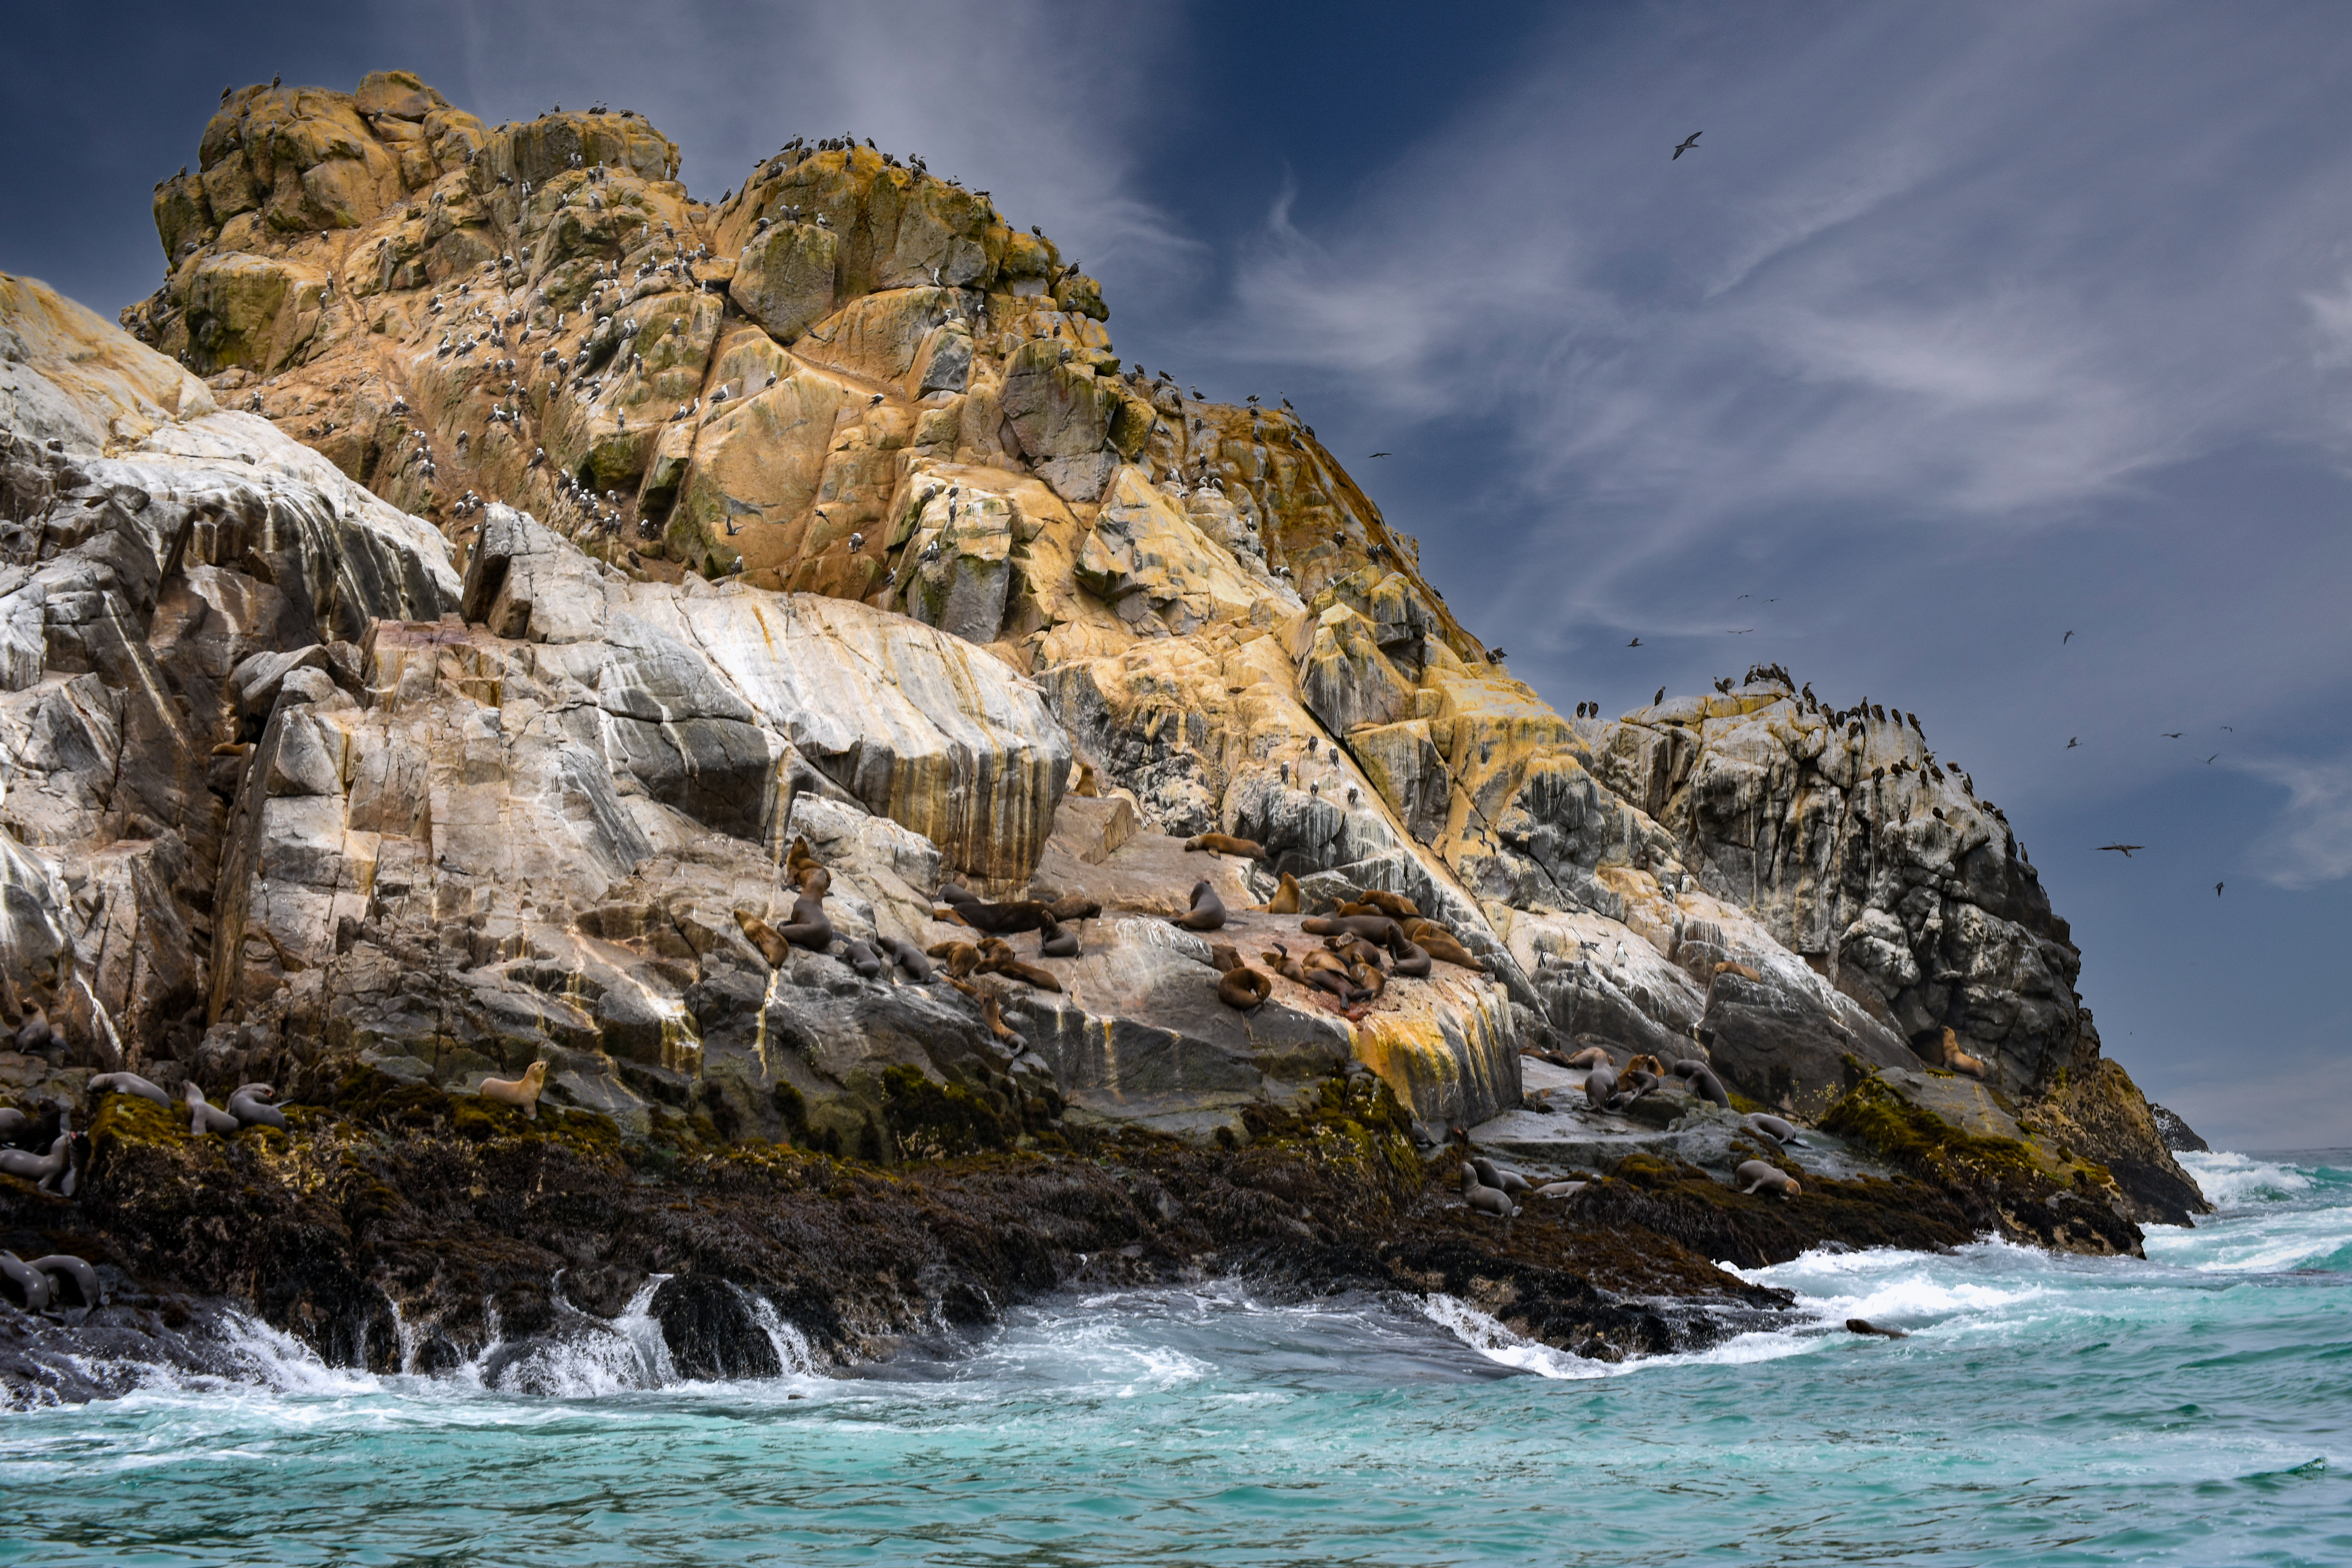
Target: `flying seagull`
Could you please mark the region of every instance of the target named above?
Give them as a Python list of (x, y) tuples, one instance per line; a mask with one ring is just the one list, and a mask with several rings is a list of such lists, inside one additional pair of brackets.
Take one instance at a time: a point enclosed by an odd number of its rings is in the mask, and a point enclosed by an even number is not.
[(2130, 858), (2133, 851), (2146, 847), (2142, 845), (2128, 845), (2117, 843), (2098, 847), (2102, 852), (2108, 851), (2121, 852), (2126, 858)]
[(2221, 896), (2224, 886), (2224, 882), (2217, 881), (2215, 888), (2217, 898)]
[(1369, 455), (1372, 458), (1383, 458), (1391, 455), (1389, 451), (1379, 451)]
[(1630, 640), (1626, 647), (1637, 647), (1642, 646), (1641, 639), (1637, 637)]
[(2162, 732), (2162, 738), (2169, 738), (2176, 739), (2180, 738), (2184, 732)]
[(2208, 766), (2218, 758), (2218, 753), (2214, 753), (2204, 761)]
[(1674, 151), (1672, 162), (1677, 160), (1686, 151), (1694, 150), (1702, 132), (1693, 132), (1681, 143)]
[(2076, 634), (2072, 630), (2068, 630), (2062, 638), (2062, 647), (2071, 641), (2071, 637)]
[(2074, 749), (2078, 744), (2078, 737), (2074, 738), (2071, 738), (2067, 744), (2067, 749)]

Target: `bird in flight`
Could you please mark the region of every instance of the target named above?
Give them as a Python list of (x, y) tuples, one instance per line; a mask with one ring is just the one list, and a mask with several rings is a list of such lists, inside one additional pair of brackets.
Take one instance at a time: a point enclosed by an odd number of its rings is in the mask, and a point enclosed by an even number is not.
[(2068, 630), (2062, 638), (2062, 647), (2071, 641), (2071, 637), (2076, 634), (2072, 630)]
[(1685, 152), (1694, 150), (1702, 132), (1693, 132), (1674, 150), (1672, 162), (1677, 160)]
[(1738, 599), (1745, 599), (1750, 597), (1751, 595), (1748, 594), (1743, 594), (1736, 597)]
[(2224, 886), (2224, 882), (2217, 881), (2215, 888), (2217, 898), (2221, 896)]
[(1727, 630), (1726, 635), (1748, 635), (1755, 628), (1746, 628), (1738, 630)]
[(2219, 728), (2223, 731), (2231, 732), (2234, 732), (2233, 727), (2225, 725)]
[(2169, 738), (2176, 739), (2180, 738), (2184, 732), (2162, 732), (2162, 738)]
[(1383, 458), (1392, 455), (1387, 451), (1379, 451), (1369, 455), (1372, 458)]
[(2067, 745), (2067, 749), (2074, 749), (2078, 744), (2078, 737), (2069, 739)]
[(1637, 647), (1642, 646), (1641, 640), (1638, 636), (1629, 641), (1626, 647)]
[(2218, 753), (2214, 753), (2204, 761), (2208, 766), (2218, 758)]
[(2128, 845), (2117, 843), (2098, 847), (2102, 852), (2110, 851), (2120, 852), (2127, 858), (2131, 858), (2133, 851), (2146, 847), (2142, 845)]

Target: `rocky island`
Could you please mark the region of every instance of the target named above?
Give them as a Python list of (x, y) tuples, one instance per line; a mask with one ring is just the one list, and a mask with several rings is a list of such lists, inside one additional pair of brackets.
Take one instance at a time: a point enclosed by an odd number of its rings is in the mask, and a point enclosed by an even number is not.
[(772, 1373), (783, 1335), (822, 1362), (871, 1359), (1073, 1283), (1244, 1276), (1284, 1290), (1447, 1291), (1545, 1343), (1608, 1360), (1706, 1343), (1787, 1304), (1733, 1273), (1827, 1244), (1945, 1247), (1984, 1235), (2104, 1255), (2205, 1209), (2197, 1188), (2073, 989), (2080, 959), (2000, 810), (1932, 750), (1920, 717), (1758, 667), (1617, 718), (1559, 714), (1458, 622), (1379, 509), (1289, 407), (1214, 404), (1116, 353), (1101, 285), (978, 192), (851, 137), (794, 138), (713, 203), (688, 195), (679, 149), (638, 114), (599, 108), (490, 127), (397, 70), (357, 86), (232, 90), (153, 205), (166, 281), (112, 324), (33, 279), (0, 275), (0, 1377), (17, 1404), (119, 1393), (153, 1366), (219, 1367), (228, 1324), (255, 1317), (337, 1364), (531, 1384), (534, 1347), (649, 1314), (686, 1376)]

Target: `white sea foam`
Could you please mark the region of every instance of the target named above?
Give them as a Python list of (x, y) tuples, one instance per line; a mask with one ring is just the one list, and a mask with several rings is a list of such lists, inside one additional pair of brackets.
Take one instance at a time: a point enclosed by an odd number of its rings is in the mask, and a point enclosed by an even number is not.
[(2175, 1158), (2196, 1182), (2208, 1200), (2222, 1210), (2252, 1204), (2283, 1201), (2309, 1192), (2314, 1184), (2308, 1174), (2291, 1165), (2226, 1151), (2179, 1152)]
[(1561, 1380), (1579, 1380), (1606, 1376), (1611, 1364), (1578, 1356), (1517, 1335), (1489, 1315), (1447, 1294), (1433, 1293), (1419, 1302), (1423, 1314), (1488, 1360), (1544, 1377)]

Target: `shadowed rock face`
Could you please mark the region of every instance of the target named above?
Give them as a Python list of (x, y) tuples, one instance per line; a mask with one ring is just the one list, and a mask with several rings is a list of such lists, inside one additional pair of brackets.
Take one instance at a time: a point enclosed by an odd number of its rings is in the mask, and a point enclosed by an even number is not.
[[(0, 277), (0, 1024), (47, 1016), (65, 1044), (7, 1081), (64, 1098), (93, 1065), (221, 1088), (260, 1076), (324, 1093), (358, 1068), (436, 1094), (548, 1064), (547, 1106), (597, 1112), (634, 1142), (677, 1122), (887, 1163), (1142, 1129), (1243, 1145), (1268, 1113), (1367, 1067), (1427, 1133), (1519, 1107), (1523, 1047), (1706, 1057), (1735, 1095), (1809, 1120), (1885, 1074), (1981, 1062), (1990, 1092), (2126, 1214), (2174, 1218), (2200, 1202), (2072, 991), (2078, 958), (1999, 816), (1906, 725), (1826, 711), (1778, 674), (1608, 721), (1564, 719), (1462, 629), (1375, 507), (1292, 413), (1200, 403), (1114, 354), (1099, 289), (973, 194), (866, 149), (790, 147), (715, 206), (686, 193), (677, 148), (637, 117), (592, 112), (487, 129), (414, 79), (388, 72), (347, 95), (306, 89), (235, 93), (205, 134), (197, 174), (158, 188), (170, 280), (113, 329), (34, 282)], [(1247, 1013), (1218, 1001), (1215, 942), (1271, 970), (1321, 945), (1302, 923), (1367, 888), (1406, 897), (1462, 950), (1353, 1011), (1287, 977)], [(1079, 956), (1046, 959), (1025, 931), (998, 970), (926, 984), (868, 952), (972, 942), (933, 901), (950, 879), (992, 899), (1078, 901)], [(689, 1281), (665, 1310), (696, 1326), (673, 1354), (756, 1361), (730, 1297)], [(802, 837), (828, 872), (829, 945), (801, 948), (784, 857)], [(1231, 913), (1207, 939), (1169, 924), (1205, 879)], [(1255, 862), (1183, 849), (1204, 832), (1260, 845)], [(1303, 909), (1264, 909), (1286, 873)]]

